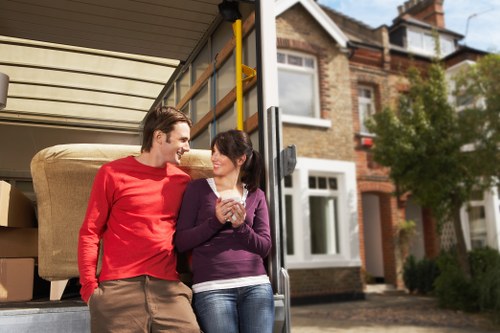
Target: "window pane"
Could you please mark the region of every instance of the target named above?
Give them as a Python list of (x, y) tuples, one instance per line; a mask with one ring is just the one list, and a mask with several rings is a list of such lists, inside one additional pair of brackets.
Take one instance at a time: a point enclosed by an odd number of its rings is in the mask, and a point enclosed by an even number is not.
[(278, 73), (279, 85), (279, 95), (281, 108), (285, 114), (300, 116), (314, 117), (314, 114), (314, 75), (311, 73), (307, 73), (288, 71), (280, 68)]
[(473, 190), (471, 193), (470, 200), (473, 201), (480, 201), (484, 200), (484, 192), (480, 190)]
[(370, 133), (365, 125), (366, 120), (370, 118), (375, 112), (373, 97), (373, 92), (372, 88), (360, 87), (358, 90), (358, 107), (360, 126), (360, 132), (365, 133)]
[(470, 207), (468, 213), (470, 227), (470, 231), (471, 245), (473, 248), (482, 247), (486, 246), (487, 234), (486, 224), (485, 217), (485, 211), (484, 206), (477, 206), (473, 207)]
[(411, 48), (422, 48), (422, 34), (411, 30), (409, 30), (408, 33), (408, 47)]
[(309, 179), (309, 188), (313, 189), (317, 188), (316, 179), (316, 177), (310, 176)]
[(456, 98), (456, 103), (457, 107), (466, 107), (473, 104), (474, 99), (472, 95), (466, 92), (458, 92)]
[(361, 132), (367, 133), (369, 131), (367, 127), (366, 126), (366, 121), (369, 117), (371, 112), (370, 109), (370, 105), (368, 104), (364, 104), (360, 105), (360, 122)]
[(310, 211), (310, 216), (311, 254), (334, 254), (339, 253), (337, 234), (338, 235), (336, 208), (336, 198), (332, 197), (326, 197), (313, 196), (309, 197)]
[(305, 67), (312, 68), (314, 68), (314, 60), (311, 58), (306, 58), (305, 57), (304, 62)]
[(278, 53), (277, 55), (277, 59), (278, 63), (286, 63), (286, 55), (282, 53)]
[(453, 40), (447, 38), (441, 37), (440, 39), (440, 43), (441, 51), (442, 55), (446, 55), (452, 53), (454, 50), (454, 45)]
[(299, 56), (292, 55), (288, 55), (288, 62), (290, 65), (294, 65), (302, 67), (303, 65), (303, 58)]
[(367, 103), (364, 103), (360, 102), (359, 105), (360, 126), (360, 128), (361, 132), (365, 133), (369, 133), (369, 131), (366, 126), (366, 120), (369, 119), (373, 112), (372, 109), (372, 105)]
[(293, 181), (291, 176), (289, 175), (287, 176), (285, 176), (284, 181), (284, 185), (286, 188), (290, 188), (293, 187)]
[(287, 253), (288, 255), (292, 255), (296, 252), (294, 252), (293, 225), (293, 215), (292, 196), (290, 195), (285, 195), (285, 202), (286, 224), (286, 237)]
[(359, 88), (358, 91), (358, 96), (360, 97), (371, 98), (371, 89), (365, 88)]
[(318, 188), (321, 189), (327, 189), (327, 186), (326, 177), (318, 177)]
[(332, 190), (337, 190), (337, 180), (338, 179), (332, 177), (328, 178), (329, 184), (329, 188)]
[(435, 40), (433, 36), (428, 34), (424, 34), (424, 50), (431, 53), (434, 53), (435, 49)]

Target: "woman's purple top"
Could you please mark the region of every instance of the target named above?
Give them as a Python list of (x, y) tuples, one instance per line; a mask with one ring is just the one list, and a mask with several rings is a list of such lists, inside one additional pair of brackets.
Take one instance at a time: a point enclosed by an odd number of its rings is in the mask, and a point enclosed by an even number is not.
[(241, 227), (234, 229), (229, 225), (220, 224), (215, 214), (215, 207), (217, 196), (209, 185), (206, 179), (198, 179), (190, 182), (187, 187), (183, 199), (177, 224), (175, 239), (175, 245), (180, 252), (192, 250), (192, 268), (194, 284), (209, 281), (262, 275), (267, 273), (262, 260), (270, 253), (271, 241), (268, 210), (264, 193), (261, 189), (248, 193), (246, 201), (246, 215), (245, 222)]

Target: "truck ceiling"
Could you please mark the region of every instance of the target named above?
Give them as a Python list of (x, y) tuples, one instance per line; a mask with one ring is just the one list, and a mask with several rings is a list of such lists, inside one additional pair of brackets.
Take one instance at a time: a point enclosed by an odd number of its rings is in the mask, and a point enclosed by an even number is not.
[(0, 5), (0, 72), (7, 74), (10, 78), (7, 106), (0, 113), (0, 122), (107, 128), (129, 131), (136, 130), (140, 121), (153, 104), (176, 69), (192, 57), (210, 32), (219, 23), (218, 5), (222, 0), (140, 0), (84, 0), (80, 1), (58, 0), (47, 1), (31, 0), (1, 0)]

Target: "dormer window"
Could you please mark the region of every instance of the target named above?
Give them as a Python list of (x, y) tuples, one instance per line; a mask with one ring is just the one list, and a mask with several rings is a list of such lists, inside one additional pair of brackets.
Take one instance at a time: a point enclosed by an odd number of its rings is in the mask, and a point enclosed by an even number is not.
[[(407, 49), (416, 53), (426, 54), (431, 56), (435, 54), (435, 38), (432, 32), (425, 30), (412, 27), (407, 29)], [(451, 37), (439, 34), (439, 38), (441, 53), (442, 57), (447, 55), (455, 51), (455, 47), (453, 39)]]

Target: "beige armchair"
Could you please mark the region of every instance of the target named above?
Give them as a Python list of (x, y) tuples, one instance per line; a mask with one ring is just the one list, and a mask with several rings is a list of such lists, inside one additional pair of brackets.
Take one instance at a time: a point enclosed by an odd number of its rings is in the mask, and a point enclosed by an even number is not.
[[(69, 144), (53, 146), (42, 150), (35, 155), (31, 162), (31, 169), (38, 210), (38, 272), (41, 277), (51, 282), (50, 300), (60, 299), (67, 283), (70, 278), (78, 277), (77, 254), (78, 233), (86, 212), (87, 203), (95, 174), (101, 165), (109, 161), (129, 155), (139, 155), (141, 146), (127, 145), (95, 144)], [(181, 166), (193, 179), (212, 176), (212, 167), (209, 150), (199, 150), (193, 149), (181, 159)]]

